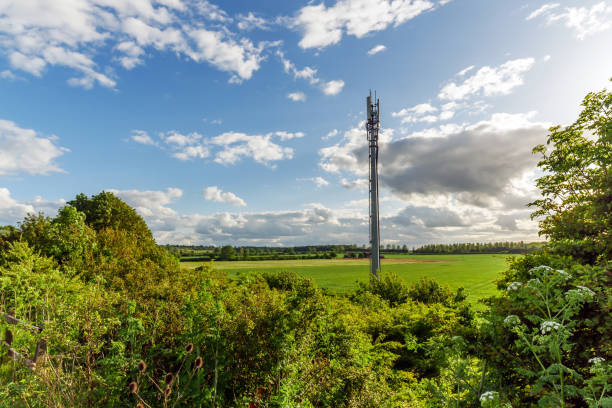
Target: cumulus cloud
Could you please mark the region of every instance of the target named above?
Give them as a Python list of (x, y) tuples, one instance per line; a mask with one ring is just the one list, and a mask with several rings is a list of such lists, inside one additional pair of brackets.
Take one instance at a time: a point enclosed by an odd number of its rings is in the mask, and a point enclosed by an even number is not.
[[(223, 212), (212, 214), (182, 214), (169, 207), (184, 194), (179, 188), (168, 188), (164, 190), (109, 190), (134, 207), (145, 219), (159, 244), (266, 245), (294, 245), (366, 243), (368, 239), (368, 220), (367, 211), (358, 211), (355, 207), (367, 208), (367, 199), (350, 203), (346, 209), (331, 209), (318, 203), (308, 204), (299, 209), (276, 211), (241, 213)], [(537, 232), (525, 211), (513, 211), (505, 213), (507, 217), (498, 217), (482, 211), (477, 213), (420, 205), (409, 205), (399, 210), (381, 217), (382, 233), (386, 241), (405, 243), (412, 246), (435, 242), (537, 239)], [(0, 220), (4, 223), (16, 223), (28, 213), (35, 213), (43, 209), (47, 215), (55, 216), (56, 210), (67, 203), (63, 200), (49, 201), (38, 197), (29, 201), (20, 201), (12, 197), (8, 189), (0, 187)]]
[(133, 132), (131, 140), (141, 144), (151, 145), (170, 152), (171, 156), (182, 161), (197, 159), (202, 159), (214, 156), (214, 162), (225, 165), (232, 165), (238, 163), (244, 158), (251, 158), (261, 164), (274, 168), (274, 162), (293, 158), (293, 149), (279, 144), (281, 142), (304, 137), (304, 132), (277, 131), (261, 135), (251, 135), (239, 132), (227, 132), (211, 138), (207, 138), (196, 132), (185, 134), (175, 131), (163, 132), (159, 134), (159, 142), (150, 137), (146, 131), (138, 130)]
[(63, 155), (68, 149), (57, 145), (57, 137), (53, 136), (43, 136), (34, 130), (22, 128), (13, 122), (0, 119), (0, 175), (10, 175), (22, 173), (32, 174), (47, 174), (53, 172), (61, 172), (63, 171), (56, 162), (56, 159)]
[(329, 132), (324, 136), (321, 138), (324, 140), (330, 139), (339, 134), (339, 131), (337, 129), (333, 129), (333, 130)]
[(0, 187), (0, 224), (14, 224), (22, 220), (28, 214), (36, 214), (41, 212), (49, 216), (55, 216), (58, 209), (66, 204), (66, 201), (62, 199), (56, 200), (44, 200), (42, 197), (38, 196), (31, 200), (20, 201), (13, 198), (8, 188)]
[(307, 80), (312, 84), (317, 84), (320, 80), (317, 76), (317, 69), (307, 66), (299, 70), (296, 65), (290, 60), (286, 57), (283, 51), (277, 49), (276, 54), (280, 59), (284, 69), (285, 73), (292, 75), (296, 79), (303, 79)]
[(295, 102), (305, 102), (307, 98), (305, 94), (302, 92), (295, 92), (287, 94), (287, 98)]
[(246, 202), (242, 199), (233, 193), (229, 192), (225, 192), (220, 189), (216, 186), (210, 186), (204, 189), (203, 195), (206, 200), (211, 201), (231, 204), (237, 206), (246, 206)]
[(148, 134), (146, 131), (142, 130), (133, 130), (132, 133), (131, 140), (132, 140), (137, 143), (147, 145), (152, 145), (156, 146), (157, 144)]
[(283, 51), (277, 49), (276, 53), (283, 65), (284, 71), (295, 79), (303, 79), (308, 81), (312, 85), (316, 85), (325, 95), (335, 95), (341, 92), (344, 86), (344, 81), (341, 80), (323, 81), (318, 77), (317, 73), (318, 73), (317, 69), (309, 66), (299, 69), (297, 67), (293, 62), (286, 57)]
[[(220, 24), (229, 24), (232, 20), (224, 11), (206, 1), (188, 2), (161, 0), (144, 0), (136, 2), (111, 2), (104, 0), (58, 0), (50, 2), (37, 1), (6, 0), (0, 6), (0, 51), (6, 55), (12, 67), (39, 77), (51, 66), (63, 66), (73, 71), (76, 75), (68, 79), (68, 84), (88, 89), (96, 85), (112, 88), (116, 86), (116, 76), (112, 66), (100, 66), (96, 59), (110, 48), (112, 59), (126, 69), (132, 69), (144, 63), (145, 56), (151, 51), (169, 51), (197, 62), (205, 62), (222, 71), (229, 72), (231, 82), (247, 81), (258, 68), (264, 57), (262, 53), (267, 43), (254, 44), (250, 39), (239, 36)], [(239, 26), (261, 26), (261, 22), (255, 15), (239, 16)], [(203, 26), (209, 21), (209, 29)]]
[(487, 66), (480, 68), (477, 72), (460, 83), (451, 82), (444, 86), (438, 95), (439, 99), (452, 100), (461, 100), (476, 95), (490, 96), (501, 95), (507, 95), (516, 87), (522, 85), (524, 81), (523, 77), (533, 66), (536, 61), (532, 58), (522, 58), (508, 61), (497, 67), (491, 67)]
[(381, 44), (375, 46), (368, 51), (367, 54), (371, 56), (386, 50), (386, 46)]
[(345, 84), (343, 80), (333, 80), (328, 82), (327, 82), (323, 85), (322, 89), (324, 94), (329, 95), (335, 95), (339, 94), (342, 90)]
[[(356, 37), (361, 38), (372, 32), (383, 30), (392, 25), (397, 26), (417, 16), (426, 11), (434, 9), (437, 5), (433, 1), (422, 0), (340, 0), (328, 8), (323, 2), (316, 4), (310, 4), (299, 10), (290, 25), (302, 32), (302, 37), (298, 44), (302, 49), (317, 48), (322, 48), (339, 43), (345, 33)], [(445, 0), (437, 4), (445, 4)]]
[(154, 223), (149, 227), (159, 229), (161, 226), (166, 224), (165, 220), (169, 219), (173, 219), (177, 217), (177, 212), (167, 206), (183, 196), (183, 190), (176, 188), (167, 188), (166, 191), (150, 190), (139, 190), (135, 189), (127, 190), (108, 189), (107, 191), (111, 192), (119, 197), (134, 208), (142, 216)]
[(270, 22), (264, 18), (256, 15), (252, 11), (247, 14), (239, 14), (237, 17), (237, 27), (241, 30), (254, 30), (252, 29), (269, 30)]
[(562, 23), (568, 28), (573, 30), (577, 38), (582, 40), (591, 35), (610, 29), (612, 26), (612, 5), (608, 5), (603, 1), (588, 7), (566, 7), (560, 10), (560, 3), (551, 3), (545, 4), (528, 15), (526, 20), (541, 18), (545, 20), (546, 24), (551, 25), (557, 23)]
[[(531, 121), (533, 114), (512, 114), (498, 113), (483, 121), (470, 125), (457, 125), (445, 127), (445, 132), (438, 134), (441, 130), (432, 129), (430, 134), (413, 134), (397, 140), (382, 136), (380, 143), (380, 179), (382, 186), (388, 188), (398, 196), (408, 198), (414, 195), (445, 195), (470, 205), (492, 208), (515, 205), (524, 205), (534, 197), (513, 188), (512, 180), (534, 170), (537, 160), (531, 153), (532, 147), (545, 141), (548, 124)], [(367, 145), (364, 141), (364, 132), (360, 126), (345, 133), (344, 138), (334, 145), (320, 150), (320, 166), (324, 171), (355, 176), (363, 180), (368, 174), (368, 156)]]

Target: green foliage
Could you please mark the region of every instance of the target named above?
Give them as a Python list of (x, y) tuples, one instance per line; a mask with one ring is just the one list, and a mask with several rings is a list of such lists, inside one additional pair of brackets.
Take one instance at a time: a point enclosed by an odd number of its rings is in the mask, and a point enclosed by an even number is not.
[(533, 152), (543, 155), (539, 165), (545, 174), (536, 181), (544, 197), (530, 204), (539, 208), (532, 216), (540, 218), (541, 233), (550, 238), (548, 245), (537, 253), (513, 260), (497, 286), (501, 289), (506, 288), (505, 294), (487, 301), (490, 308), (480, 341), (483, 353), (493, 366), (494, 375), (500, 379), (499, 393), (514, 404), (522, 406), (534, 404), (541, 406), (609, 406), (612, 396), (612, 378), (608, 361), (612, 356), (612, 280), (610, 257), (612, 245), (609, 232), (612, 225), (612, 175), (611, 171), (612, 155), (612, 93), (605, 90), (587, 95), (583, 102), (583, 110), (575, 123), (568, 127), (552, 127), (546, 146), (537, 146)]
[(582, 102), (583, 109), (575, 123), (565, 127), (557, 126), (550, 129), (547, 146), (541, 145), (534, 148), (534, 153), (541, 153), (542, 159), (537, 165), (547, 173), (536, 181), (543, 197), (530, 204), (539, 208), (533, 213), (533, 217), (541, 217), (540, 226), (540, 233), (550, 237), (552, 249), (557, 253), (574, 257), (578, 262), (590, 264), (596, 263), (603, 264), (612, 258), (612, 237), (609, 233), (612, 227), (612, 92), (605, 90), (599, 92), (589, 93)]
[(75, 199), (67, 203), (74, 207), (85, 215), (87, 224), (97, 231), (109, 228), (112, 229), (126, 231), (143, 239), (152, 239), (152, 234), (143, 219), (136, 212), (136, 211), (113, 194), (109, 192), (102, 191), (102, 192), (91, 197), (81, 194), (77, 195)]
[(231, 260), (236, 256), (236, 252), (234, 248), (230, 245), (226, 245), (221, 248), (221, 251), (219, 256), (219, 260)]
[(358, 282), (359, 286), (358, 294), (361, 292), (369, 292), (374, 294), (385, 300), (392, 306), (396, 306), (406, 302), (409, 297), (409, 289), (405, 282), (396, 274), (391, 272), (380, 273), (380, 277), (376, 277), (370, 274), (368, 283)]

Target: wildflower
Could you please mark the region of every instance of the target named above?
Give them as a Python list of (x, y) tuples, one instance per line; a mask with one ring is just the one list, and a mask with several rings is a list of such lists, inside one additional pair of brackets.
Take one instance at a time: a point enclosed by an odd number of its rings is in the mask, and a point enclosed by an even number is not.
[(508, 326), (515, 326), (519, 324), (520, 324), (520, 320), (518, 316), (514, 315), (508, 315), (504, 320), (504, 324)]
[(551, 332), (551, 331), (555, 331), (559, 330), (562, 326), (558, 323), (553, 321), (545, 321), (541, 324), (540, 328), (542, 335), (547, 334)]
[(174, 375), (171, 373), (167, 373), (165, 377), (165, 383), (169, 385), (171, 385), (173, 383), (174, 379)]
[(589, 364), (595, 365), (603, 363), (605, 360), (604, 358), (598, 357), (594, 357), (588, 360)]
[(522, 285), (522, 283), (520, 282), (513, 282), (509, 284), (507, 288), (507, 291), (518, 291)]
[(498, 398), (499, 395), (498, 392), (494, 391), (488, 391), (482, 394), (481, 393), (480, 399), (479, 397), (481, 403), (490, 402), (488, 401), (493, 401)]
[(189, 343), (185, 348), (186, 353), (190, 353), (192, 352), (194, 348), (193, 343)]
[(533, 278), (528, 281), (527, 280), (527, 285), (530, 286), (536, 285), (541, 283), (541, 281), (537, 278)]
[(563, 270), (556, 270), (557, 273), (566, 280), (572, 279), (571, 278), (572, 276), (568, 273)]
[(145, 408), (145, 407), (142, 403), (138, 403), (136, 406), (136, 408)]
[(134, 392), (135, 394), (138, 390), (138, 384), (135, 382), (131, 382), (128, 386), (128, 391), (133, 394)]
[(146, 363), (144, 361), (140, 361), (137, 365), (138, 370), (139, 370), (141, 373), (145, 371), (147, 367)]
[(566, 297), (571, 300), (580, 301), (587, 301), (587, 302), (592, 300), (595, 294), (592, 290), (587, 287), (583, 286), (575, 286), (577, 287), (566, 292)]
[(533, 276), (540, 275), (538, 276), (547, 275), (553, 270), (550, 266), (541, 265), (542, 266), (535, 267), (529, 270), (529, 274)]

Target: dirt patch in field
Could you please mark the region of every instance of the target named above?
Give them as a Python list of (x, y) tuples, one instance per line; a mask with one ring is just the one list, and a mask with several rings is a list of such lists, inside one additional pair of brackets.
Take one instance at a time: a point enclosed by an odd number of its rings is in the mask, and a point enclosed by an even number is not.
[[(439, 263), (452, 262), (455, 260), (445, 260), (423, 259), (408, 259), (386, 258), (382, 258), (380, 262), (389, 264), (396, 263)], [(352, 258), (342, 258), (345, 260), (360, 261), (369, 262), (369, 258), (362, 258), (358, 259)]]

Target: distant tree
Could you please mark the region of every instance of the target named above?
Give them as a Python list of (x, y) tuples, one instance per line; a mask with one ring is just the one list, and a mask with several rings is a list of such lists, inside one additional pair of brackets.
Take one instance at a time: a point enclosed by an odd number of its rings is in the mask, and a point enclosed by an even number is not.
[(236, 253), (235, 249), (230, 245), (226, 245), (221, 248), (221, 249), (219, 257), (219, 260), (231, 260), (235, 258)]

